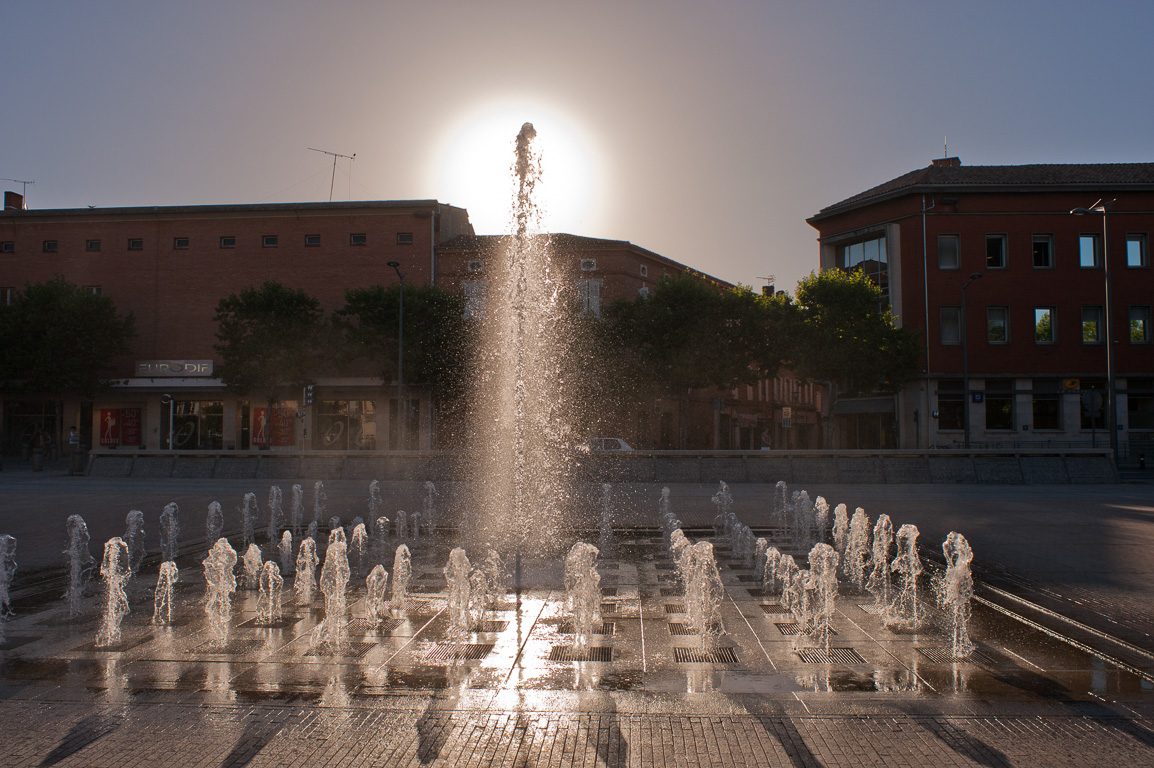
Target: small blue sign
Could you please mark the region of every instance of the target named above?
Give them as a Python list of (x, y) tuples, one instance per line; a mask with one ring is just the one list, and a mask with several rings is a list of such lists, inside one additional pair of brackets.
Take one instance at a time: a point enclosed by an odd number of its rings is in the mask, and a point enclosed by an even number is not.
[(984, 403), (984, 392), (977, 391), (971, 393), (971, 401), (974, 403)]

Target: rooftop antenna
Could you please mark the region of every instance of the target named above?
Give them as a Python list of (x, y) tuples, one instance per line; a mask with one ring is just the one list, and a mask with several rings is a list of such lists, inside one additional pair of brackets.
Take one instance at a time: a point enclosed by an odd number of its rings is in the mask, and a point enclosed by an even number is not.
[[(756, 278), (766, 281), (767, 285), (766, 287), (771, 288), (775, 287), (776, 278), (775, 275), (770, 275), (766, 276), (759, 276)], [(764, 288), (763, 289), (763, 293), (765, 293)]]
[(26, 189), (27, 185), (31, 184), (35, 184), (35, 180), (23, 180), (11, 178), (0, 178), (0, 180), (13, 182), (16, 183), (20, 183), (23, 185), (22, 190), (22, 196), (25, 200), (25, 208), (26, 206)]
[(943, 158), (949, 158), (948, 151), (948, 135), (944, 135), (943, 141), (943, 145), (944, 151)]
[[(330, 195), (329, 202), (332, 202), (333, 189), (335, 182), (335, 171), (338, 158), (348, 158), (351, 162), (355, 159), (356, 153), (349, 155), (342, 154), (309, 147), (309, 151), (316, 151), (333, 157), (332, 178), (330, 184)], [(350, 169), (350, 184), (351, 182), (351, 167)]]

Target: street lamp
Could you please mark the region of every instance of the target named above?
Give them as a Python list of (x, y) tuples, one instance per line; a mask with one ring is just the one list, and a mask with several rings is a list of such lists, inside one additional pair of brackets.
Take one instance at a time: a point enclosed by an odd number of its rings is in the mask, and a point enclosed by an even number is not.
[(1104, 313), (1107, 377), (1107, 423), (1110, 439), (1110, 445), (1116, 467), (1118, 463), (1118, 454), (1117, 417), (1115, 401), (1116, 387), (1112, 343), (1112, 330), (1110, 296), (1110, 268), (1108, 256), (1108, 210), (1116, 202), (1115, 198), (1106, 202), (1100, 198), (1096, 203), (1088, 208), (1074, 208), (1069, 212), (1074, 215), (1086, 215), (1090, 213), (1101, 213), (1103, 217), (1103, 229), (1102, 252), (1104, 275)]
[(970, 447), (971, 428), (970, 423), (970, 403), (971, 397), (969, 384), (968, 363), (967, 329), (966, 320), (966, 290), (972, 282), (982, 277), (981, 273), (976, 272), (971, 274), (966, 282), (961, 285), (962, 293), (961, 315), (960, 320), (963, 363), (963, 411), (964, 433), (964, 447), (967, 451)]
[(398, 276), (400, 283), (399, 307), (398, 342), (398, 357), (397, 414), (398, 422), (397, 427), (398, 445), (402, 450), (405, 446), (406, 428), (406, 416), (403, 405), (403, 321), (404, 299), (404, 276), (399, 269), (400, 263), (394, 260), (386, 263), (393, 268)]

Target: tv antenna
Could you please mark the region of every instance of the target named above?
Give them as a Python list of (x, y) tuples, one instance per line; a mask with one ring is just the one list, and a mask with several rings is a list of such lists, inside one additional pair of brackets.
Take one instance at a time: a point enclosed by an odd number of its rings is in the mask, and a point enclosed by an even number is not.
[(35, 180), (23, 180), (11, 178), (0, 178), (0, 180), (13, 182), (16, 183), (20, 183), (23, 185), (22, 190), (22, 197), (26, 199), (26, 189), (27, 185), (31, 184), (35, 184)]
[(765, 280), (767, 285), (763, 288), (763, 295), (765, 292), (765, 288), (770, 288), (775, 287), (776, 278), (775, 275), (768, 275), (766, 276), (758, 276), (757, 279)]
[(337, 153), (315, 148), (309, 147), (309, 151), (316, 151), (333, 157), (332, 179), (330, 185), (330, 195), (329, 202), (332, 202), (333, 189), (335, 182), (335, 175), (337, 160), (339, 158), (345, 158), (350, 159), (350, 181), (351, 179), (351, 164), (355, 159), (356, 153), (348, 155)]

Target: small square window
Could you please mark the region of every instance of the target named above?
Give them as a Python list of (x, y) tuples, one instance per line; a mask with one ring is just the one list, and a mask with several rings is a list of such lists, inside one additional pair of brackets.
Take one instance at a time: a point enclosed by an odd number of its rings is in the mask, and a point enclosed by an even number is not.
[(98, 239), (90, 239), (86, 240), (86, 244), (85, 249), (90, 252), (99, 252), (101, 249), (101, 241)]
[(1006, 268), (1006, 237), (1003, 235), (986, 235), (986, 264), (987, 268), (996, 269)]
[(190, 239), (187, 237), (175, 237), (173, 244), (174, 249), (188, 249), (190, 246)]
[(1151, 340), (1151, 331), (1150, 327), (1151, 319), (1151, 306), (1131, 306), (1129, 309), (1129, 338), (1132, 343), (1149, 343)]
[(101, 286), (93, 285), (82, 286), (83, 293), (84, 292), (98, 297), (102, 295), (102, 290)]
[(949, 270), (959, 269), (959, 236), (955, 234), (946, 234), (944, 235), (938, 235), (938, 269)]
[(940, 343), (944, 345), (957, 345), (961, 343), (961, 308), (957, 306), (941, 306), (940, 311)]
[(1033, 264), (1034, 268), (1043, 269), (1053, 268), (1053, 244), (1051, 235), (1034, 235), (1032, 239), (1032, 248)]
[(467, 262), (467, 272), (471, 274), (476, 274), (483, 271), (483, 262), (480, 260), (471, 260)]
[(1083, 343), (1087, 343), (1094, 344), (1102, 342), (1101, 328), (1102, 310), (1102, 306), (1082, 306), (1082, 337)]
[(596, 271), (597, 267), (596, 260), (594, 259), (582, 259), (580, 262), (580, 267), (581, 271), (587, 272)]
[(5, 253), (15, 253), (15, 245), (14, 241), (4, 241), (0, 243), (0, 252)]
[(1099, 257), (1099, 239), (1097, 235), (1089, 234), (1085, 234), (1079, 236), (1079, 265), (1083, 268), (1096, 268), (1100, 266)]
[(221, 236), (220, 241), (220, 248), (235, 248), (236, 244), (236, 236)]
[(1147, 238), (1145, 234), (1127, 234), (1126, 239), (1126, 262), (1128, 268), (1144, 268), (1148, 266)]
[(367, 245), (367, 235), (363, 233), (356, 234), (350, 234), (349, 241), (350, 246), (363, 246)]
[(1009, 335), (1008, 322), (1009, 320), (1007, 307), (987, 307), (987, 339), (990, 344), (1003, 344), (1009, 342)]
[(143, 250), (143, 239), (139, 238), (130, 238), (127, 242), (127, 250)]
[(0, 306), (10, 306), (13, 302), (15, 298), (16, 290), (14, 287), (0, 287)]
[(43, 243), (43, 252), (58, 252), (58, 241), (54, 240), (44, 240)]
[(640, 274), (643, 278), (648, 276), (648, 269), (647, 265), (641, 264), (640, 267)]
[(398, 245), (409, 245), (413, 244), (413, 233), (409, 232), (397, 233), (396, 240)]
[(1035, 342), (1042, 344), (1054, 343), (1056, 340), (1054, 324), (1054, 307), (1036, 307), (1034, 312), (1035, 316)]
[(321, 244), (321, 236), (318, 234), (305, 234), (305, 247), (319, 247)]
[(278, 246), (278, 235), (266, 235), (262, 237), (262, 247), (269, 248)]

